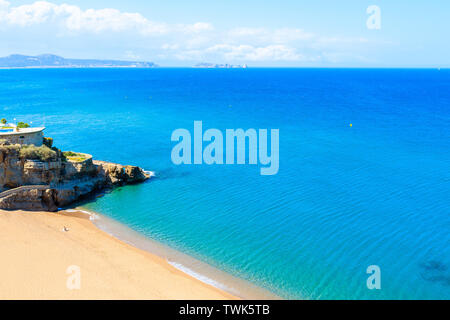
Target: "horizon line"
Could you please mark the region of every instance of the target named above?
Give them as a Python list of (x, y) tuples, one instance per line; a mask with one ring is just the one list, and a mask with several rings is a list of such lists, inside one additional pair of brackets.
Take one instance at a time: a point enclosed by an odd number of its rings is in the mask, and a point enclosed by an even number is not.
[[(97, 66), (93, 67), (61, 66), (40, 66), (18, 67), (0, 67), (0, 70), (19, 69), (205, 69), (209, 70), (214, 69), (258, 69), (417, 69), (442, 70), (449, 70), (450, 66), (443, 67), (423, 66), (385, 66), (381, 67), (373, 66), (249, 66), (246, 68), (220, 68), (210, 67), (212, 68), (204, 67), (187, 66), (165, 65), (156, 65), (158, 66), (146, 67), (120, 66)], [(134, 62), (132, 61), (124, 61), (127, 62)]]
[(154, 61), (142, 59), (129, 60), (125, 58), (67, 58), (61, 55), (50, 53), (45, 53), (33, 55), (17, 53), (12, 53), (8, 55), (0, 57), (0, 58), (6, 58), (14, 55), (34, 57), (49, 55), (59, 57), (68, 60), (92, 60), (105, 61), (147, 63), (151, 63), (157, 66), (147, 67), (131, 67), (127, 66), (97, 67), (87, 67), (53, 66), (39, 66), (17, 67), (0, 67), (0, 69), (38, 69), (51, 68), (58, 69), (56, 68), (65, 69), (74, 68), (78, 69), (109, 68), (185, 68), (212, 69), (219, 69), (221, 68), (195, 67), (198, 64), (206, 63), (216, 65), (241, 65), (239, 66), (247, 65), (247, 68), (275, 68), (280, 69), (284, 68), (313, 69), (450, 69), (450, 64), (442, 66), (436, 65), (410, 66), (400, 66), (396, 65), (386, 66), (376, 66), (372, 65), (364, 66), (354, 66), (338, 65), (334, 66), (330, 65), (320, 66), (310, 66), (288, 65), (281, 66), (275, 65), (252, 65), (247, 62), (240, 63), (236, 62), (233, 63), (229, 62), (207, 62), (203, 61), (197, 62), (193, 61), (191, 65), (162, 65)]

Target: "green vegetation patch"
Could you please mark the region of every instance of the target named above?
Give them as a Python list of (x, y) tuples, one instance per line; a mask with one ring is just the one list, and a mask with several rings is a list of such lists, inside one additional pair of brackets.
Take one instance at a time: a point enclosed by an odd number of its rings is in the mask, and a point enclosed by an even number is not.
[(27, 123), (23, 122), (18, 122), (17, 124), (17, 128), (28, 128), (31, 126)]
[(47, 161), (57, 160), (58, 158), (58, 153), (55, 151), (44, 145), (37, 147), (33, 145), (23, 145), (20, 149), (20, 150), (19, 154), (21, 158), (31, 160), (37, 160), (46, 162)]
[(43, 144), (50, 148), (52, 148), (53, 144), (53, 138), (48, 137), (44, 137), (43, 140)]
[(66, 159), (67, 160), (73, 162), (81, 162), (86, 160), (87, 158), (85, 154), (73, 152), (71, 151), (66, 151), (62, 153), (64, 154), (63, 155)]
[(9, 142), (3, 139), (0, 139), (0, 152), (4, 154), (8, 154), (12, 152), (19, 153), (21, 146), (18, 144), (11, 145)]

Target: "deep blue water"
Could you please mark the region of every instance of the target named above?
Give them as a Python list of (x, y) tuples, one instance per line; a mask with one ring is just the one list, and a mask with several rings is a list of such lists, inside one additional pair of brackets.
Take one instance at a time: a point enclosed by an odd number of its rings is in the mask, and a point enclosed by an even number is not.
[[(46, 70), (0, 70), (0, 117), (46, 126), (46, 136), (53, 137), (56, 145), (62, 149), (91, 153), (98, 159), (137, 165), (157, 172), (158, 178), (143, 184), (120, 188), (86, 205), (90, 209), (111, 217), (150, 237), (234, 275), (251, 281), (285, 298), (334, 299), (450, 299), (450, 70), (251, 69), (215, 70), (191, 69), (52, 69)], [(179, 127), (193, 130), (193, 120), (202, 120), (204, 129), (263, 128), (280, 130), (280, 169), (276, 176), (260, 176), (258, 167), (249, 165), (176, 166), (171, 163), (171, 132)], [(381, 290), (369, 290), (366, 286), (366, 267), (377, 264), (381, 269)]]

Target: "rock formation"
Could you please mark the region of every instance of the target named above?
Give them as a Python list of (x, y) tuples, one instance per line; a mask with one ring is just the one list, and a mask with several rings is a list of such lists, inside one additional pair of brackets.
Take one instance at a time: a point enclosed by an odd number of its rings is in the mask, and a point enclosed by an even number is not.
[(13, 209), (55, 211), (60, 207), (66, 206), (86, 195), (114, 186), (141, 182), (151, 177), (137, 166), (127, 166), (101, 161), (93, 161), (90, 155), (82, 154), (82, 160), (74, 161), (69, 160), (57, 149), (44, 146), (37, 148), (34, 154), (24, 151), (25, 146), (2, 144), (0, 148), (0, 209)]

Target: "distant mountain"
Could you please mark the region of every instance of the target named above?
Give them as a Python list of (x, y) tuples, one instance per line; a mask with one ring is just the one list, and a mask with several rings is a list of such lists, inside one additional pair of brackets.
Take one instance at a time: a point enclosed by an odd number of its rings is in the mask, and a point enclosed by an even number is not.
[(14, 54), (9, 56), (0, 58), (0, 68), (20, 68), (33, 67), (37, 68), (42, 67), (61, 67), (86, 68), (109, 67), (125, 67), (148, 68), (157, 67), (157, 65), (152, 62), (129, 61), (109, 60), (78, 59), (66, 59), (62, 57), (50, 54), (46, 54), (35, 56), (29, 56)]
[(192, 67), (197, 68), (247, 68), (247, 66), (246, 64), (242, 65), (222, 64), (204, 63), (199, 63), (195, 65)]

